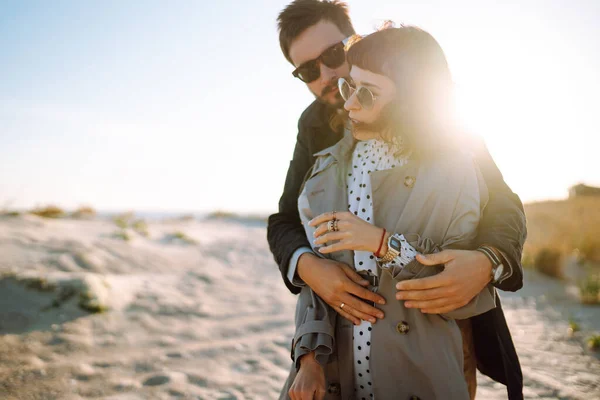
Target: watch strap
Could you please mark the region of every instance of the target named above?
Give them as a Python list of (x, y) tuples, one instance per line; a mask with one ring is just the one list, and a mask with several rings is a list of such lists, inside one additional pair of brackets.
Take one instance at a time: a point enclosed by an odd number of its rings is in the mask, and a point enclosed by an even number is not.
[(377, 259), (378, 262), (382, 264), (386, 264), (391, 262), (392, 261), (398, 256), (402, 253), (400, 252), (402, 251), (394, 249), (390, 244), (394, 236), (396, 240), (400, 240), (396, 237), (395, 233), (394, 235), (390, 235), (387, 242), (388, 245), (386, 254), (382, 257)]
[(495, 274), (497, 268), (502, 265), (502, 261), (501, 260), (494, 251), (493, 249), (488, 246), (483, 245), (476, 249), (476, 251), (478, 251), (484, 254), (490, 261), (492, 263), (491, 280), (495, 284), (497, 280)]

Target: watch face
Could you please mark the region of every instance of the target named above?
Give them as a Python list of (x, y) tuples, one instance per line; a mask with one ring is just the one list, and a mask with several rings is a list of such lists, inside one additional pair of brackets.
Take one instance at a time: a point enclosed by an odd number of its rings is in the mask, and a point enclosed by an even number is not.
[(389, 246), (393, 248), (395, 250), (400, 251), (401, 249), (401, 243), (397, 238), (393, 237), (391, 237), (389, 244)]

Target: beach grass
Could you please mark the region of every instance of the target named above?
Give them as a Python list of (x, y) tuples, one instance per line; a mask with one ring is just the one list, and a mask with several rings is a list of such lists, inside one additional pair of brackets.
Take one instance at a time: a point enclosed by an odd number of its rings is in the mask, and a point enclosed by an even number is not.
[(600, 275), (591, 274), (579, 283), (579, 287), (580, 295), (582, 303), (587, 304), (600, 304)]
[(527, 221), (528, 237), (525, 244), (523, 254), (523, 266), (532, 267), (548, 275), (559, 278), (563, 276), (563, 263), (570, 256), (575, 256), (579, 264), (600, 265), (600, 197), (589, 196), (569, 199), (560, 201), (550, 201), (531, 203), (524, 205)]
[(68, 214), (63, 209), (57, 206), (53, 205), (49, 205), (44, 207), (34, 209), (29, 211), (29, 213), (40, 217), (47, 218), (61, 218), (66, 216)]

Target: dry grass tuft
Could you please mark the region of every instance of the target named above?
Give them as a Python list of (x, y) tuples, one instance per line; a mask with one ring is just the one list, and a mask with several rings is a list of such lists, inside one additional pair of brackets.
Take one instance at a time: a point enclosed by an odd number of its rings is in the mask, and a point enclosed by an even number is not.
[(22, 215), (22, 213), (18, 211), (14, 210), (10, 210), (12, 211), (0, 211), (0, 216), (17, 217)]
[(562, 256), (560, 252), (552, 249), (548, 249), (544, 248), (538, 252), (535, 256), (533, 263), (534, 268), (543, 273), (549, 276), (557, 278), (562, 278), (562, 274), (561, 261)]
[(147, 225), (146, 221), (142, 219), (138, 219), (138, 220), (133, 221), (131, 225), (132, 229), (138, 233), (139, 234), (145, 237), (149, 237), (148, 225)]
[(568, 335), (568, 336), (572, 337), (576, 334), (575, 333), (580, 331), (581, 329), (580, 325), (578, 323), (571, 319), (569, 322), (569, 326), (567, 331)]
[(582, 281), (579, 284), (580, 295), (582, 303), (587, 304), (600, 304), (600, 276), (596, 275), (590, 275)]
[(588, 348), (595, 351), (600, 350), (600, 335), (593, 335), (587, 339)]
[(525, 211), (527, 218), (528, 237), (524, 248), (523, 265), (538, 268), (543, 272), (555, 276), (562, 276), (560, 262), (561, 256), (575, 254), (581, 263), (593, 263), (600, 262), (600, 197), (581, 197), (560, 201), (550, 201), (526, 204)]
[(174, 239), (179, 240), (188, 244), (194, 244), (198, 243), (194, 239), (190, 237), (186, 234), (180, 231), (177, 231), (171, 235), (171, 238)]
[(53, 205), (49, 205), (42, 208), (37, 208), (30, 211), (31, 214), (46, 218), (61, 218), (67, 215), (65, 211), (59, 207)]
[(81, 219), (92, 219), (96, 217), (96, 210), (89, 206), (82, 206), (73, 212), (71, 215), (72, 218)]
[(239, 214), (232, 212), (219, 210), (209, 213), (206, 217), (207, 220), (226, 220), (239, 221), (261, 223), (267, 223), (268, 217), (264, 215), (254, 214)]
[(115, 239), (119, 239), (127, 242), (131, 240), (131, 237), (127, 231), (123, 229), (114, 233), (113, 236)]
[(127, 212), (113, 217), (113, 221), (117, 226), (118, 227), (122, 229), (126, 229), (130, 224), (132, 221), (134, 217), (134, 213), (132, 212)]

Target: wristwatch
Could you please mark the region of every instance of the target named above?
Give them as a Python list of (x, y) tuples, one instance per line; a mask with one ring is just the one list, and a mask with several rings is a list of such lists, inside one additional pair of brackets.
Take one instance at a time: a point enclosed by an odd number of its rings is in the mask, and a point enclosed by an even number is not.
[(384, 264), (388, 263), (392, 261), (401, 254), (401, 240), (394, 235), (390, 235), (387, 242), (388, 248), (386, 254), (382, 258), (378, 259), (379, 262)]
[(492, 284), (496, 284), (500, 282), (502, 276), (504, 271), (504, 266), (501, 260), (492, 248), (488, 246), (483, 245), (476, 250), (484, 254), (491, 261), (492, 265), (491, 276), (491, 280)]

